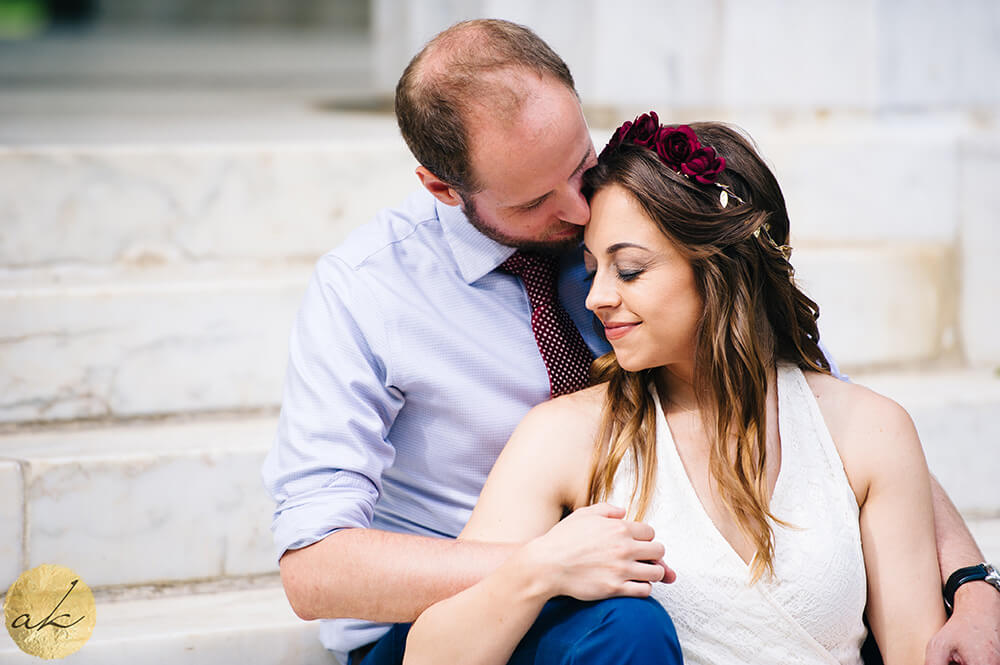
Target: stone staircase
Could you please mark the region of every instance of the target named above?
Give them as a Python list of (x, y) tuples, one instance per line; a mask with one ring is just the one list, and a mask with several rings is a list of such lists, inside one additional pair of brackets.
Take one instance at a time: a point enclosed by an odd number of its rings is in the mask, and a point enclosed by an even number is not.
[[(269, 529), (272, 506), (259, 481), (259, 466), (274, 434), (289, 327), (315, 259), (381, 206), (399, 202), (416, 184), (411, 160), (389, 115), (323, 110), (317, 77), (289, 92), (190, 90), (180, 98), (162, 91), (139, 96), (103, 82), (104, 94), (93, 98), (84, 87), (18, 87), (0, 103), (0, 363), (0, 590), (6, 589), (23, 570), (48, 562), (71, 566), (95, 591), (99, 616), (93, 638), (68, 660), (79, 663), (335, 663), (317, 642), (315, 626), (296, 619), (281, 592)], [(951, 115), (898, 118), (837, 115), (789, 119), (779, 114), (721, 109), (711, 114), (744, 125), (777, 170), (792, 214), (797, 278), (822, 306), (822, 338), (852, 379), (898, 399), (914, 416), (931, 466), (966, 518), (989, 559), (1000, 562), (1000, 347), (996, 301), (1000, 280), (994, 257), (1000, 225), (989, 195), (1000, 174), (1000, 137), (995, 129)], [(0, 632), (0, 663), (30, 661)], [(352, 74), (340, 97), (357, 96), (359, 77)], [(315, 43), (283, 46), (314, 53)], [(611, 131), (594, 129), (598, 148)], [(340, 56), (358, 57), (356, 44)]]

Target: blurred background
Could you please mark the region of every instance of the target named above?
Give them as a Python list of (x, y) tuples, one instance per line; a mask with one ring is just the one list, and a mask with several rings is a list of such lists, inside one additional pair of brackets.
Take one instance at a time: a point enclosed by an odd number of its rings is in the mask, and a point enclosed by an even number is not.
[[(748, 129), (775, 170), (789, 203), (798, 281), (820, 303), (822, 338), (850, 377), (902, 401), (916, 421), (931, 466), (994, 563), (1000, 563), (1000, 271), (995, 255), (1000, 229), (995, 194), (1000, 177), (1000, 3), (990, 0), (844, 0), (834, 3), (793, 0), (553, 0), (543, 3), (515, 0), (0, 0), (0, 591), (26, 569), (50, 562), (72, 567), (97, 593), (99, 617), (92, 641), (68, 661), (85, 662), (333, 662), (282, 599), (269, 532), (271, 505), (257, 473), (274, 431), (290, 324), (315, 260), (381, 207), (396, 204), (418, 184), (391, 114), (391, 90), (408, 59), (434, 34), (457, 20), (490, 15), (530, 25), (565, 58), (576, 78), (598, 150), (619, 122), (653, 108), (668, 123), (720, 118)], [(27, 662), (5, 634), (0, 634), (0, 661)]]

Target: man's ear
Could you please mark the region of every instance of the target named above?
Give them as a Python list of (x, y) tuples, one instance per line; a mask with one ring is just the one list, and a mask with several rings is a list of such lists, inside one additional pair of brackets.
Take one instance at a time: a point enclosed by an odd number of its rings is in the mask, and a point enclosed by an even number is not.
[(443, 203), (450, 206), (457, 206), (461, 204), (462, 200), (459, 194), (449, 185), (440, 179), (423, 166), (418, 166), (415, 172), (421, 183), (433, 196)]

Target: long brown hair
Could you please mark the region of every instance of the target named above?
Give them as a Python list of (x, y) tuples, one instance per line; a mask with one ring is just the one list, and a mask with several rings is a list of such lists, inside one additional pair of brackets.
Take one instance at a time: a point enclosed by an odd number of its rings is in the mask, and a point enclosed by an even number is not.
[[(773, 574), (773, 535), (770, 522), (785, 524), (770, 512), (766, 471), (766, 403), (768, 376), (778, 361), (794, 363), (803, 369), (829, 373), (829, 364), (819, 347), (818, 306), (794, 285), (791, 266), (777, 246), (788, 243), (789, 223), (784, 199), (777, 182), (748, 139), (729, 126), (718, 123), (699, 123), (690, 125), (703, 145), (712, 146), (727, 162), (717, 181), (733, 194), (725, 208), (720, 203), (721, 188), (689, 180), (662, 163), (654, 151), (627, 143), (603, 153), (597, 165), (584, 174), (586, 195), (613, 184), (623, 187), (691, 262), (697, 287), (706, 305), (696, 333), (695, 390), (711, 440), (709, 471), (721, 498), (757, 551), (752, 566), (754, 582), (765, 572)], [(655, 406), (648, 387), (656, 368), (632, 372), (620, 368), (612, 352), (594, 362), (594, 379), (609, 384), (589, 482), (589, 501), (600, 501), (609, 497), (616, 473), (627, 456), (634, 461), (634, 487), (629, 513), (641, 520), (650, 506), (656, 469)]]

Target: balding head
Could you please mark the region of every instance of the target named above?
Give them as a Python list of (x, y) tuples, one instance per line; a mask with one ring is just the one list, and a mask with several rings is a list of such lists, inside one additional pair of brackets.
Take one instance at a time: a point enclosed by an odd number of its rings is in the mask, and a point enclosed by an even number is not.
[(481, 187), (471, 166), (471, 126), (483, 121), (508, 124), (516, 118), (524, 104), (528, 89), (523, 83), (526, 77), (546, 79), (557, 85), (564, 85), (576, 94), (572, 76), (563, 60), (542, 40), (528, 28), (503, 20), (483, 19), (458, 23), (436, 36), (409, 63), (396, 88), (395, 111), (402, 135), (418, 162), (443, 181), (463, 193), (474, 193)]

